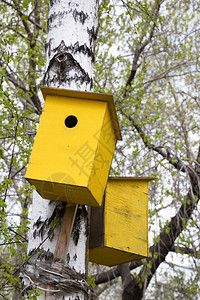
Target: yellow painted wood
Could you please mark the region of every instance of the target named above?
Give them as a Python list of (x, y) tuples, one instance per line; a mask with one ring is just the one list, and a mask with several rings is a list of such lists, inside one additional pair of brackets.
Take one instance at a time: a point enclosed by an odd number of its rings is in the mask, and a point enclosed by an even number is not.
[[(42, 88), (45, 99), (45, 103), (30, 159), (25, 178), (35, 186), (40, 195), (44, 198), (72, 203), (83, 204), (94, 206), (100, 206), (101, 204), (117, 139), (121, 139), (121, 137), (113, 102), (112, 96), (101, 95), (93, 93), (89, 93), (50, 88)], [(65, 119), (70, 116), (77, 117), (77, 124), (71, 128), (65, 126)]]
[[(148, 182), (153, 179), (149, 178), (122, 178), (109, 178), (106, 190), (105, 201), (103, 216), (103, 230), (98, 229), (97, 236), (95, 236), (95, 229), (91, 228), (92, 234), (89, 238), (94, 240), (90, 240), (89, 255), (89, 261), (100, 264), (110, 266), (134, 260), (148, 256)], [(91, 226), (98, 226), (91, 216)], [(96, 208), (91, 208), (91, 214), (95, 213)]]
[[(97, 146), (94, 161), (93, 167), (90, 178), (88, 186), (90, 190), (93, 189), (94, 191), (94, 197), (100, 199), (102, 204), (103, 194), (105, 190), (108, 178), (111, 163), (111, 159), (109, 158), (113, 157), (113, 155), (115, 147), (116, 142), (114, 129), (112, 125), (112, 121), (110, 117), (110, 113), (108, 107), (107, 107), (105, 111), (103, 125), (99, 133), (99, 142)], [(96, 176), (97, 172), (101, 172), (102, 176)], [(104, 187), (103, 191), (102, 187)]]

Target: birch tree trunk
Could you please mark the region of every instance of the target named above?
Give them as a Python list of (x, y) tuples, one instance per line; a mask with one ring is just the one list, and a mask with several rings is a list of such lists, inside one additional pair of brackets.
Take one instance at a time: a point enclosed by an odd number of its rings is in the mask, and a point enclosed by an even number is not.
[[(87, 299), (86, 278), (86, 246), (88, 231), (88, 220), (86, 207), (82, 206), (78, 207), (70, 241), (68, 250), (65, 254), (65, 263), (58, 261), (55, 269), (54, 256), (61, 226), (66, 208), (66, 204), (43, 199), (35, 190), (33, 196), (32, 215), (28, 251), (30, 258), (24, 274), (24, 295), (27, 295), (29, 290), (36, 288), (43, 292), (43, 296), (38, 296), (37, 299)], [(46, 45), (46, 69), (44, 77), (44, 85), (51, 87), (88, 91), (92, 90), (93, 84), (93, 61), (94, 57), (93, 48), (95, 38), (97, 33), (98, 21), (97, 13), (98, 7), (98, 0), (75, 0), (71, 1), (61, 0), (50, 0), (48, 24), (48, 33)]]

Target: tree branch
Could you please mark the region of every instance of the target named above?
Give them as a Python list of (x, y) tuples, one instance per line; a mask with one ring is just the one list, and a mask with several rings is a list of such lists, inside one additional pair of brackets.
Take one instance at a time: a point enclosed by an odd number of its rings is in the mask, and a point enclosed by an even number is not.
[(173, 245), (171, 249), (171, 251), (178, 253), (188, 254), (198, 259), (200, 259), (200, 255), (196, 249), (192, 249), (187, 247), (175, 246)]
[(142, 126), (139, 126), (135, 119), (130, 115), (126, 115), (124, 112), (122, 107), (119, 108), (122, 114), (126, 116), (128, 120), (132, 123), (132, 125), (136, 130), (141, 138), (145, 146), (150, 150), (152, 150), (156, 152), (162, 156), (165, 159), (178, 170), (183, 172), (194, 173), (193, 169), (182, 162), (183, 161), (179, 159), (177, 155), (174, 155), (169, 147), (157, 146), (150, 142), (150, 140), (141, 127)]
[(126, 86), (126, 89), (129, 86), (131, 86), (132, 81), (135, 77), (137, 70), (140, 65), (138, 62), (140, 57), (142, 53), (146, 47), (151, 41), (153, 37), (156, 25), (156, 20), (157, 20), (161, 2), (162, 1), (158, 0), (156, 2), (155, 0), (154, 8), (153, 6), (151, 17), (149, 14), (150, 21), (153, 21), (153, 24), (150, 30), (149, 37), (143, 42), (142, 43), (143, 37), (143, 35), (141, 38), (135, 50), (135, 52), (132, 64), (132, 69), (129, 76), (125, 86)]

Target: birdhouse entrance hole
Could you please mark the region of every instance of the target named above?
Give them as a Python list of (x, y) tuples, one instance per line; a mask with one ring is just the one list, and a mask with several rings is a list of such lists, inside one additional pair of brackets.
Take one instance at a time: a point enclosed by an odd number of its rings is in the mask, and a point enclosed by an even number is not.
[(72, 115), (68, 116), (65, 120), (65, 126), (68, 128), (72, 128), (76, 126), (78, 122), (78, 119), (75, 117), (77, 116)]

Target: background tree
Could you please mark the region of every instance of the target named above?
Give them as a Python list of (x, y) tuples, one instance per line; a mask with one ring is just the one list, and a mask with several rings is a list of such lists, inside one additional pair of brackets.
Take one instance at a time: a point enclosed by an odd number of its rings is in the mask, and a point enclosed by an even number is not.
[[(199, 33), (198, 23), (199, 7), (197, 2), (183, 1), (135, 1), (115, 1), (111, 2), (105, 1), (101, 7), (100, 28), (99, 37), (96, 49), (97, 53), (96, 84), (98, 90), (114, 91), (116, 98), (116, 104), (121, 114), (121, 122), (124, 141), (116, 154), (116, 166), (113, 170), (124, 174), (143, 175), (154, 175), (158, 177), (156, 184), (151, 186), (150, 215), (150, 246), (151, 257), (142, 262), (135, 262), (115, 268), (96, 276), (96, 283), (107, 282), (107, 278), (114, 278), (121, 275), (123, 284), (123, 299), (140, 299), (146, 294), (148, 300), (150, 296), (150, 281), (152, 286), (159, 282), (156, 288), (158, 296), (163, 279), (172, 289), (164, 295), (176, 295), (183, 298), (198, 295), (199, 287), (199, 263), (198, 259), (199, 247), (198, 203), (199, 195), (199, 97), (199, 53), (198, 49)], [(178, 256), (180, 266), (184, 262), (191, 267), (190, 273), (174, 265), (172, 252), (178, 252), (182, 254)], [(178, 285), (180, 278), (184, 279), (185, 284)], [(187, 254), (192, 256), (188, 262)], [(135, 268), (135, 273), (130, 273)], [(167, 285), (162, 285), (165, 290)]]
[(21, 299), (21, 286), (19, 280), (20, 269), (26, 259), (27, 238), (28, 222), (29, 224), (28, 213), (31, 202), (31, 195), (32, 188), (24, 180), (25, 169), (27, 164), (35, 134), (38, 121), (42, 106), (38, 93), (41, 77), (43, 73), (45, 60), (44, 53), (44, 49), (48, 8), (48, 1), (36, 1), (1, 1), (1, 16), (0, 27), (1, 33), (0, 50), (1, 54), (0, 63), (1, 70), (0, 74), (1, 82), (0, 92), (1, 122), (0, 154), (1, 162), (1, 187), (0, 204), (1, 208), (0, 221), (0, 233), (1, 237), (0, 258), (0, 274), (1, 280), (0, 297), (3, 299)]
[[(101, 266), (91, 266), (91, 275), (96, 284), (91, 298), (120, 299), (120, 292), (123, 299), (170, 299), (174, 298), (187, 299), (198, 299), (200, 270), (199, 261), (200, 245), (199, 224), (199, 110), (200, 106), (199, 93), (199, 21), (200, 7), (198, 1), (144, 0), (138, 1), (106, 0), (100, 2), (99, 17), (99, 31), (96, 43), (96, 56), (95, 90), (99, 92), (109, 92), (114, 94), (123, 136), (123, 142), (119, 143), (111, 172), (116, 175), (157, 176), (155, 184), (151, 183), (149, 207), (150, 257), (145, 260), (140, 260), (109, 269)], [(20, 268), (27, 259), (26, 254), (28, 211), (31, 201), (31, 188), (23, 179), (24, 174), (42, 107), (39, 96), (38, 88), (44, 72), (44, 50), (48, 4), (44, 1), (1, 0), (1, 57), (0, 61), (1, 71), (1, 146), (0, 150), (1, 164), (1, 226), (0, 271), (1, 280), (0, 296), (9, 299), (14, 295), (20, 299), (21, 286), (18, 278)]]

